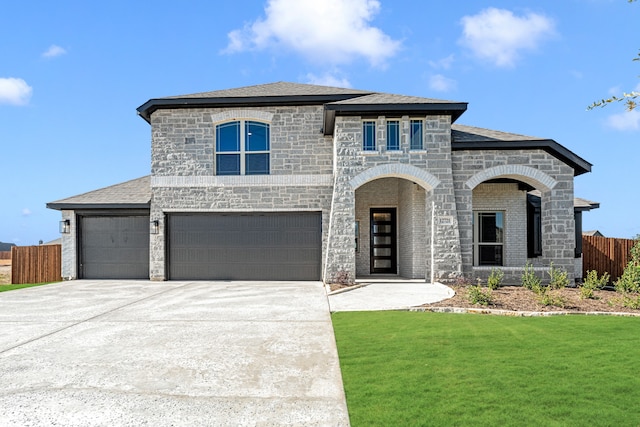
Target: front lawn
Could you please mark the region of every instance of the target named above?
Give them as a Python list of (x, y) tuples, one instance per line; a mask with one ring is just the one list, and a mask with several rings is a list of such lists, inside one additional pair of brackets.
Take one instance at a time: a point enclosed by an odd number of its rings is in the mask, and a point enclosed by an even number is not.
[(3, 285), (5, 284), (0, 284), (0, 292), (8, 291), (13, 290), (32, 287), (39, 286), (51, 283), (49, 282), (45, 283), (27, 284), (11, 284)]
[(352, 426), (486, 425), (573, 426), (640, 426), (640, 412), (637, 405), (640, 398), (640, 318), (604, 316), (560, 316), (531, 318), (454, 314), (403, 312), (334, 313), (333, 321)]

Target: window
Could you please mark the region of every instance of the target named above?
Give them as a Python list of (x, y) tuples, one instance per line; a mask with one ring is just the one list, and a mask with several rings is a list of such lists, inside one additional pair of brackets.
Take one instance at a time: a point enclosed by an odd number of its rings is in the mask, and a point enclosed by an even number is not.
[(473, 244), (474, 260), (474, 265), (482, 266), (483, 265), (503, 265), (504, 239), (504, 212), (474, 212)]
[(400, 150), (400, 122), (396, 120), (388, 120), (387, 123), (387, 150)]
[(259, 121), (238, 121), (223, 123), (216, 126), (216, 175), (252, 175), (269, 174), (270, 168), (269, 156), (270, 142), (270, 130), (268, 124)]
[(410, 120), (410, 150), (420, 150), (424, 149), (423, 140), (423, 120)]
[(363, 121), (363, 151), (376, 151), (376, 144), (375, 140), (376, 132), (376, 125), (375, 121)]

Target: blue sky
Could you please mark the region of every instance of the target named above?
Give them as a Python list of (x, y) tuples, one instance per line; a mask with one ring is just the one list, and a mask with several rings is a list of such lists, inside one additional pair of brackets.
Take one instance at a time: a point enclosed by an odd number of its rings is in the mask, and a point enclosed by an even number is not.
[(598, 229), (609, 237), (633, 237), (640, 232), (640, 199), (634, 191), (640, 155), (640, 111), (625, 112), (622, 104), (587, 112), (585, 108), (595, 100), (625, 91), (640, 90), (640, 63), (632, 61), (640, 48), (637, 28), (640, 21), (640, 3), (629, 4), (624, 0), (480, 0), (471, 2), (388, 0), (241, 0), (234, 2), (188, 1), (129, 2), (28, 1), (4, 3), (0, 17), (0, 163), (3, 173), (0, 201), (0, 241), (29, 245), (58, 238), (59, 212), (46, 209), (45, 203), (149, 174), (151, 129), (135, 112), (147, 99), (280, 81), (322, 84), (468, 102), (468, 110), (457, 123), (553, 139), (594, 164), (592, 173), (576, 177), (575, 195), (600, 202), (601, 208), (584, 215), (584, 229)]

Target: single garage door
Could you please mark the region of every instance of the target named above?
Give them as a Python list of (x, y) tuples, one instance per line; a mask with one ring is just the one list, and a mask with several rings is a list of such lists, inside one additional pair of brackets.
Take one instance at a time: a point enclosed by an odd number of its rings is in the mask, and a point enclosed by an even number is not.
[(82, 216), (80, 220), (80, 250), (79, 269), (81, 278), (90, 279), (149, 279), (149, 216)]
[(284, 213), (172, 214), (168, 216), (168, 268), (169, 278), (175, 280), (321, 280), (321, 253), (322, 249), (321, 212)]

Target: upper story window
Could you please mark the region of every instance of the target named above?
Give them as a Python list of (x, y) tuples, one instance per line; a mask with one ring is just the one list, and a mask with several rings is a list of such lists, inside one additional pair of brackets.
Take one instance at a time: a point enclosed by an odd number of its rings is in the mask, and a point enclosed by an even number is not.
[(413, 118), (410, 122), (410, 150), (424, 150), (423, 135), (423, 120), (413, 120)]
[(388, 120), (386, 129), (387, 131), (387, 150), (400, 150), (400, 121), (396, 120)]
[(363, 121), (363, 151), (372, 151), (376, 150), (376, 121)]
[(473, 225), (473, 242), (474, 264), (478, 266), (486, 265), (503, 266), (504, 240), (504, 212), (497, 212), (474, 212)]
[(256, 121), (240, 120), (216, 125), (216, 175), (252, 175), (269, 174), (270, 168), (270, 129), (268, 124)]

